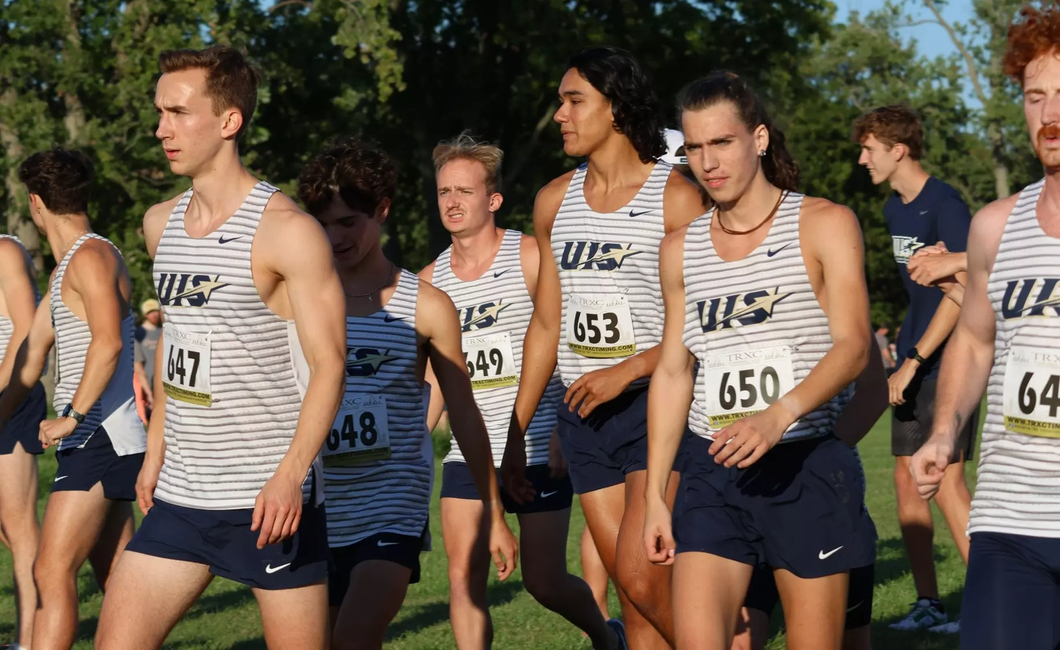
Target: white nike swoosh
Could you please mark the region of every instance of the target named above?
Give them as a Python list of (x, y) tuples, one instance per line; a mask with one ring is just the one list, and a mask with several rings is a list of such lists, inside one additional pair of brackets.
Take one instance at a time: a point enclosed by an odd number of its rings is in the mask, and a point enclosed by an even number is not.
[(53, 482), (57, 482), (68, 477), (68, 475), (63, 475), (65, 476), (56, 477)]
[(826, 559), (844, 547), (840, 546), (826, 553), (823, 550), (819, 552), (819, 559), (822, 560)]
[(377, 546), (381, 547), (385, 547), (400, 544), (397, 542), (383, 542), (382, 540), (378, 540), (377, 542)]
[(269, 565), (266, 566), (266, 573), (272, 574), (285, 568), (290, 566), (291, 562), (284, 564), (274, 568)]
[(864, 604), (864, 601), (862, 601), (850, 607), (846, 610), (847, 613), (851, 612), (859, 607)]
[(544, 492), (540, 495), (542, 499), (547, 498), (553, 495), (558, 493), (558, 489), (557, 491), (548, 492)]

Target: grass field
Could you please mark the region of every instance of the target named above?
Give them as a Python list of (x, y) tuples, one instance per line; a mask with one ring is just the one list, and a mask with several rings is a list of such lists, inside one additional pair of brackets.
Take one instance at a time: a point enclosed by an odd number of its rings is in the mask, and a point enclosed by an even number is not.
[[(957, 636), (941, 636), (928, 633), (897, 633), (887, 627), (904, 615), (915, 595), (896, 519), (889, 439), (889, 417), (883, 418), (860, 446), (867, 475), (869, 509), (879, 530), (872, 632), (875, 649), (938, 650), (959, 648)], [(240, 649), (264, 648), (257, 608), (249, 589), (218, 578), (173, 632), (164, 647), (178, 649)], [(446, 557), (442, 549), (437, 496), (441, 480), (436, 480), (431, 525), (436, 550), (422, 555), (422, 582), (411, 587), (402, 611), (391, 626), (387, 647), (397, 650), (429, 650), (455, 647), (448, 624)], [(518, 571), (502, 584), (492, 579), (489, 592), (495, 631), (495, 648), (549, 650), (591, 647), (578, 630), (560, 617), (539, 607), (523, 589), (521, 575)], [(948, 612), (958, 612), (965, 570), (941, 515), (936, 511), (936, 533), (935, 550), (940, 590)], [(85, 567), (79, 577), (81, 612), (78, 649), (90, 649), (103, 597)], [(10, 573), (10, 556), (0, 550), (0, 644), (10, 642), (14, 633), (14, 604)], [(567, 559), (573, 573), (580, 569), (578, 542), (585, 522), (576, 502), (572, 517)], [(54, 454), (48, 453), (41, 461), (41, 514), (55, 469)], [(785, 648), (780, 612), (774, 618), (774, 635), (769, 648)], [(974, 467), (967, 468), (970, 483), (974, 483)], [(612, 613), (619, 611), (612, 592)]]

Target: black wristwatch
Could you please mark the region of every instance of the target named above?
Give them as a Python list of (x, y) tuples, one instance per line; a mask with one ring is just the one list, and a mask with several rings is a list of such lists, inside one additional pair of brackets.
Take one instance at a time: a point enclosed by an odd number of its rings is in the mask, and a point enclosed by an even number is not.
[(926, 363), (926, 359), (924, 358), (918, 353), (917, 348), (913, 347), (906, 354), (907, 359), (915, 360), (922, 364)]
[(73, 409), (71, 404), (68, 404), (65, 408), (62, 414), (64, 418), (68, 417), (74, 420), (78, 425), (82, 424), (86, 416), (86, 415), (78, 412)]

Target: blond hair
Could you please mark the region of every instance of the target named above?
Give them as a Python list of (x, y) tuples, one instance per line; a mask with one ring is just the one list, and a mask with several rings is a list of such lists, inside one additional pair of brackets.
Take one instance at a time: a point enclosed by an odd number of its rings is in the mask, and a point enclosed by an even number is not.
[(485, 141), (478, 141), (465, 132), (456, 137), (440, 142), (433, 150), (432, 157), (436, 174), (448, 163), (454, 160), (461, 159), (476, 161), (484, 166), (486, 173), (485, 181), (487, 190), (490, 194), (501, 191), (501, 167), (504, 155), (502, 150), (498, 147)]

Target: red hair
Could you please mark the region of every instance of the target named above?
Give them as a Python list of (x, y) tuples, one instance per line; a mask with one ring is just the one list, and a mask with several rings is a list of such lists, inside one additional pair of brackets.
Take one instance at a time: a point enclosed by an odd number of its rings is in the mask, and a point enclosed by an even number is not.
[(1060, 50), (1060, 6), (1053, 4), (1041, 9), (1029, 5), (1020, 10), (1018, 17), (1009, 28), (1007, 48), (1002, 61), (1003, 72), (1022, 84), (1026, 66), (1034, 60), (1043, 55)]

